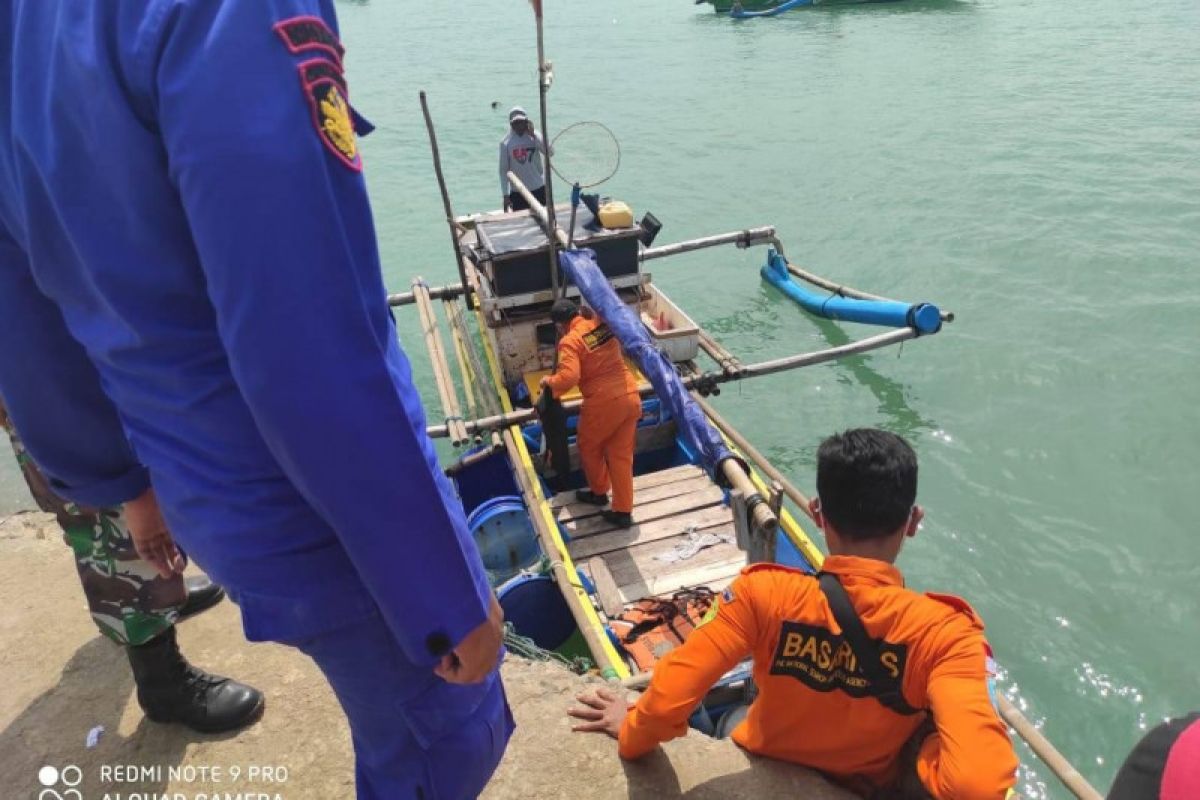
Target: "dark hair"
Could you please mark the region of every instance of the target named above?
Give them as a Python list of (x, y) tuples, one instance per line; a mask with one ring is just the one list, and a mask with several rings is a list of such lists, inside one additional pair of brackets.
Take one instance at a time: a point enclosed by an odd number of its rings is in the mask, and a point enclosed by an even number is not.
[(561, 298), (553, 303), (550, 314), (552, 322), (563, 324), (569, 321), (579, 314), (579, 306), (572, 300), (565, 298)]
[(882, 430), (865, 428), (849, 430), (826, 439), (818, 449), (817, 489), (823, 514), (838, 533), (850, 539), (866, 539), (883, 538), (896, 532), (908, 519), (916, 497), (918, 468), (916, 456), (910, 445), (899, 436)]

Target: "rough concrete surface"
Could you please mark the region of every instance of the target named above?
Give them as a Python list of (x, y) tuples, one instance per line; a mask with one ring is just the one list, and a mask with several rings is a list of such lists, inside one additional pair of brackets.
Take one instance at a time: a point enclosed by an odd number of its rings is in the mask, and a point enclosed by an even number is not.
[[(260, 722), (235, 735), (208, 736), (145, 721), (137, 705), (128, 664), (121, 649), (100, 635), (91, 622), (68, 549), (48, 515), (20, 514), (0, 522), (0, 793), (1, 798), (49, 800), (319, 800), (353, 798), (353, 767), (348, 728), (332, 694), (312, 663), (290, 648), (244, 641), (236, 608), (228, 601), (178, 627), (183, 653), (198, 666), (251, 683), (267, 693), (266, 711)], [(634, 764), (620, 762), (608, 737), (571, 733), (564, 711), (585, 681), (555, 667), (511, 659), (503, 672), (519, 730), (484, 797), (493, 800), (513, 798), (700, 798), (779, 797), (847, 800), (851, 797), (802, 768), (750, 757), (731, 743), (693, 734)], [(99, 725), (105, 728), (94, 748), (86, 747), (87, 734)], [(58, 777), (48, 790), (39, 779)]]

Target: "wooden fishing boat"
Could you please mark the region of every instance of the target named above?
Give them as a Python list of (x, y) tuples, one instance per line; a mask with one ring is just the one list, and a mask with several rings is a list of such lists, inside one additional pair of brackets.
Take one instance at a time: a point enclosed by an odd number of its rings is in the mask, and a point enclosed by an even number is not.
[[(389, 305), (417, 307), (444, 418), (427, 431), (464, 451), (445, 471), (452, 479), (507, 619), (509, 652), (562, 661), (633, 688), (645, 685), (658, 661), (715, 612), (722, 591), (745, 565), (769, 560), (812, 572), (819, 570), (823, 556), (801, 523), (809, 512), (808, 499), (705, 400), (724, 384), (823, 363), (936, 333), (954, 316), (928, 303), (902, 304), (831, 281), (791, 264), (773, 227), (753, 228), (654, 247), (660, 222), (647, 212), (639, 224), (598, 225), (589, 207), (580, 209), (580, 182), (575, 184), (571, 204), (555, 205), (553, 181), (545, 186), (549, 204), (543, 207), (511, 171), (507, 177), (531, 210), (455, 216), (444, 177), (434, 128), (424, 92), (420, 93), (459, 282), (435, 288), (416, 277), (409, 292), (389, 296)], [(558, 297), (579, 297), (599, 315), (617, 337), (641, 380), (642, 414), (636, 434), (633, 524), (628, 530), (608, 523), (595, 506), (577, 502), (573, 490), (585, 486), (573, 433), (581, 401), (568, 397), (544, 422), (531, 407), (539, 379), (553, 367), (556, 341), (549, 309)], [(889, 330), (826, 349), (746, 364), (694, 321), (655, 284), (646, 263), (710, 247), (767, 248), (761, 277), (813, 315), (859, 324), (887, 326)], [(1100, 796), (1003, 694), (996, 693), (999, 712), (1078, 798), (1094, 800)], [(723, 676), (691, 718), (693, 727), (710, 732), (723, 708), (749, 700), (753, 691), (748, 659)], [(537, 31), (541, 134), (548, 141), (546, 98), (553, 76), (543, 48), (543, 3), (533, 0)], [(441, 331), (449, 329), (465, 403), (461, 403)], [(441, 300), (445, 321), (440, 323), (433, 301)], [(551, 435), (550, 416), (565, 424)]]
[[(516, 638), (533, 641), (536, 651), (591, 665), (607, 678), (635, 679), (675, 645), (716, 606), (720, 593), (748, 563), (768, 560), (815, 572), (823, 556), (799, 521), (807, 512), (807, 500), (704, 399), (726, 383), (819, 363), (905, 341), (938, 330), (948, 316), (929, 305), (895, 304), (898, 316), (860, 321), (896, 325), (890, 330), (840, 347), (747, 365), (689, 317), (654, 282), (647, 263), (711, 247), (767, 248), (767, 261), (776, 271), (788, 265), (773, 227), (762, 227), (654, 247), (657, 219), (617, 228), (599, 228), (588, 209), (562, 204), (549, 214), (511, 174), (514, 186), (527, 194), (533, 210), (450, 216), (460, 284), (433, 288), (416, 278), (411, 292), (391, 297), (393, 306), (417, 305), (446, 420), (428, 431), (466, 451), (447, 471), (456, 483), (468, 520)], [(643, 412), (636, 437), (634, 526), (623, 530), (604, 520), (596, 506), (578, 502), (574, 490), (585, 487), (574, 436), (579, 400), (564, 397), (569, 465), (549, 460), (543, 426), (532, 407), (540, 378), (553, 368), (556, 342), (549, 309), (557, 296), (579, 298), (600, 312), (629, 351), (638, 349), (625, 336), (636, 327), (653, 354), (633, 364), (642, 380)], [(721, 681), (707, 710), (716, 711), (748, 686), (748, 662)], [(560, 253), (568, 244), (596, 253), (590, 277), (560, 267)], [(831, 306), (824, 316), (855, 320), (852, 310)], [(834, 284), (796, 269), (816, 290)], [(452, 351), (461, 377), (462, 403), (447, 353)], [(887, 303), (859, 293), (871, 310)], [(444, 323), (434, 311), (435, 299), (443, 303)], [(725, 454), (708, 458), (711, 442)], [(451, 348), (444, 346), (443, 326), (450, 331)], [(554, 221), (571, 219), (569, 234)], [(843, 286), (839, 302), (854, 302)]]

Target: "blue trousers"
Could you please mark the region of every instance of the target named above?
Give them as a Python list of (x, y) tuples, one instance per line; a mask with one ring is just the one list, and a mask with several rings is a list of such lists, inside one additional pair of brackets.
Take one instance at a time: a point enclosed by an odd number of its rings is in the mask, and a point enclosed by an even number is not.
[(407, 661), (379, 615), (295, 645), (313, 659), (328, 679), (349, 721), (356, 759), (357, 800), (465, 800), (478, 796), (500, 761), (515, 726), (498, 672), (493, 673), (482, 685), (452, 685)]

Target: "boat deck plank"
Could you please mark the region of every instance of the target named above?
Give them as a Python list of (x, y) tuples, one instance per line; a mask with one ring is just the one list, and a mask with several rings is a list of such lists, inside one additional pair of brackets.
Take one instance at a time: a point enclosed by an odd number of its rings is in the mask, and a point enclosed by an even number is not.
[[(574, 491), (558, 494), (551, 502), (557, 518), (570, 539), (566, 544), (572, 559), (594, 576), (599, 573), (605, 585), (603, 605), (610, 615), (616, 601), (627, 605), (641, 598), (671, 594), (687, 587), (706, 586), (719, 592), (745, 567), (745, 553), (737, 548), (731, 509), (723, 503), (723, 493), (699, 468), (689, 465), (640, 476), (635, 481), (634, 525), (628, 529), (617, 528), (599, 516), (599, 508), (574, 501)], [(685, 546), (691, 533), (720, 535), (724, 540), (678, 561), (665, 558)]]
[[(715, 506), (721, 507), (728, 515), (728, 509), (722, 505), (723, 493), (718, 487), (709, 484), (697, 491), (646, 503), (640, 506), (635, 505), (632, 514), (634, 528), (659, 520), (686, 519), (691, 512), (696, 512)], [(562, 522), (562, 527), (573, 541), (613, 531), (616, 527), (598, 514), (578, 519), (573, 519)], [(686, 520), (679, 530), (687, 526)]]
[[(651, 502), (663, 500), (687, 494), (713, 486), (711, 480), (705, 475), (701, 475), (640, 490), (635, 487), (634, 502), (634, 512)], [(591, 504), (575, 501), (556, 509), (556, 519), (562, 523), (600, 515), (602, 508)]]
[[(640, 491), (666, 484), (672, 484), (690, 478), (696, 478), (707, 474), (700, 468), (691, 464), (679, 466), (634, 477), (635, 502)], [(550, 500), (551, 507), (557, 509), (577, 504), (573, 491), (559, 493)]]

